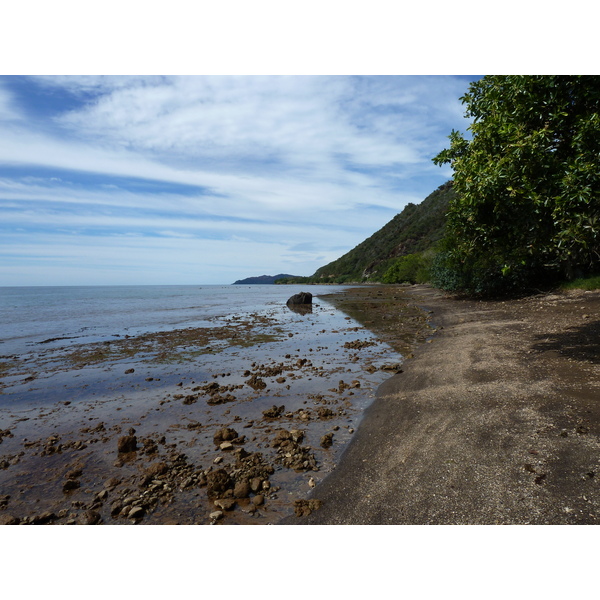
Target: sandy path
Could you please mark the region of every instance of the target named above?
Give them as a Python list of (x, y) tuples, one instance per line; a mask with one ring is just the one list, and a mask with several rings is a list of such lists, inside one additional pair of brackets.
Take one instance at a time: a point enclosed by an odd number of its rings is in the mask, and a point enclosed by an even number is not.
[(422, 343), (404, 366), (404, 371), (380, 385), (377, 399), (367, 411), (359, 429), (335, 471), (314, 490), (313, 499), (322, 500), (322, 507), (307, 516), (284, 519), (284, 524), (553, 524), (597, 523), (600, 518), (600, 292), (580, 292), (542, 295), (504, 302), (474, 302), (448, 298), (427, 286), (415, 286), (404, 291), (416, 304), (430, 310), (431, 325), (439, 329), (429, 343)]

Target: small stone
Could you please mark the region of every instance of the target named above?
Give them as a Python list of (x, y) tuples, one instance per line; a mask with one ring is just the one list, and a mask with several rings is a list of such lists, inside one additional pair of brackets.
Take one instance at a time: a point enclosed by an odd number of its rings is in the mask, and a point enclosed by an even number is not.
[(75, 479), (81, 476), (83, 471), (83, 468), (78, 466), (67, 473), (66, 476), (69, 479)]
[(212, 520), (210, 521), (215, 521), (219, 520), (223, 518), (224, 514), (222, 511), (215, 511), (210, 513), (209, 518)]
[(246, 498), (250, 495), (251, 489), (249, 482), (239, 482), (235, 485), (233, 493), (235, 498)]
[(295, 501), (294, 506), (295, 515), (298, 517), (308, 516), (312, 512), (319, 509), (322, 505), (322, 500), (315, 499), (305, 500), (303, 499)]
[(130, 512), (128, 514), (128, 518), (131, 519), (135, 519), (142, 518), (144, 514), (144, 510), (142, 506), (137, 506), (133, 508), (132, 508)]
[(251, 491), (255, 493), (262, 489), (262, 486), (263, 480), (257, 476), (250, 481), (250, 485)]
[(136, 371), (132, 368), (128, 369), (124, 372), (126, 374), (130, 374), (135, 372)]
[(63, 485), (63, 492), (67, 492), (76, 489), (80, 487), (80, 485), (79, 481), (72, 479), (68, 479)]
[(118, 453), (125, 453), (132, 452), (137, 450), (137, 438), (133, 435), (127, 435), (119, 438), (118, 443)]
[(218, 508), (225, 511), (229, 511), (233, 509), (236, 504), (236, 500), (232, 498), (221, 498), (223, 499), (218, 499), (214, 501), (214, 505)]
[(322, 437), (320, 441), (320, 446), (325, 449), (330, 448), (333, 444), (333, 438), (334, 434), (332, 433), (328, 433), (323, 436)]
[(254, 505), (255, 506), (260, 506), (264, 504), (264, 497), (262, 494), (258, 494), (252, 498), (252, 502)]
[(105, 482), (104, 487), (108, 489), (116, 487), (121, 481), (119, 478), (113, 477), (111, 478)]
[(95, 498), (99, 501), (102, 501), (106, 499), (108, 495), (108, 491), (105, 489), (103, 489), (103, 490), (96, 494)]
[(84, 513), (83, 519), (85, 525), (94, 525), (99, 524), (102, 520), (101, 515), (97, 512), (93, 510), (89, 510)]
[(233, 449), (233, 445), (231, 442), (227, 441), (223, 442), (219, 445), (220, 450), (225, 451), (227, 451)]

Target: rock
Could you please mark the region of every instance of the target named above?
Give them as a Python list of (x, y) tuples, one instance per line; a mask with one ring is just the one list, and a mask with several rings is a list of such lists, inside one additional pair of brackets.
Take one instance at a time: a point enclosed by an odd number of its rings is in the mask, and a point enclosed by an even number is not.
[(274, 418), (272, 419), (279, 418), (285, 411), (285, 406), (283, 405), (278, 407), (274, 405), (269, 409), (265, 410), (262, 414), (267, 418)]
[(94, 525), (98, 524), (102, 521), (102, 517), (99, 513), (93, 510), (87, 510), (83, 516), (83, 520), (84, 524), (89, 525)]
[(246, 498), (250, 495), (251, 489), (251, 485), (247, 482), (239, 482), (235, 485), (233, 493), (235, 498)]
[(132, 435), (127, 435), (119, 438), (118, 443), (118, 453), (125, 453), (132, 452), (137, 450), (137, 440), (136, 436)]
[(262, 489), (262, 487), (263, 479), (259, 477), (254, 477), (250, 482), (250, 487), (252, 492), (256, 493)]
[(333, 443), (333, 433), (328, 433), (321, 437), (320, 444), (321, 447), (326, 449), (331, 447)]
[(288, 305), (301, 305), (312, 304), (312, 293), (301, 292), (289, 298), (286, 304)]
[(319, 509), (322, 505), (322, 500), (315, 499), (305, 500), (303, 499), (295, 501), (294, 506), (295, 515), (298, 517), (308, 516), (312, 512)]
[(239, 448), (234, 452), (235, 456), (236, 454), (237, 460), (242, 460), (247, 457), (251, 454), (243, 448)]
[(393, 371), (396, 373), (402, 373), (402, 367), (401, 363), (391, 363), (389, 364), (384, 364), (379, 368), (383, 371)]
[(140, 506), (136, 506), (131, 509), (127, 516), (127, 518), (132, 519), (138, 519), (143, 517), (145, 513), (144, 508)]
[(223, 518), (224, 514), (222, 511), (215, 511), (210, 513), (209, 518), (214, 522)]
[(130, 374), (135, 372), (136, 371), (132, 368), (128, 369), (124, 372), (126, 374)]
[(256, 506), (260, 506), (264, 504), (264, 497), (262, 494), (258, 494), (252, 498), (252, 503)]
[(259, 377), (254, 373), (245, 383), (256, 391), (259, 391), (267, 387), (265, 382)]
[(46, 524), (53, 520), (57, 519), (56, 513), (50, 512), (46, 512), (42, 514), (34, 516), (31, 520), (31, 524)]
[(304, 432), (301, 430), (293, 429), (291, 430), (290, 431), (291, 439), (295, 442), (300, 443), (303, 441), (304, 437)]
[(104, 487), (108, 489), (116, 487), (121, 481), (120, 479), (115, 477), (111, 477), (110, 479), (105, 482)]
[(222, 442), (219, 446), (220, 450), (225, 451), (227, 451), (233, 449), (233, 445), (231, 442), (227, 441), (226, 442)]
[(221, 499), (214, 500), (214, 505), (218, 508), (227, 511), (233, 510), (236, 504), (236, 500), (232, 498), (225, 498)]
[(207, 475), (207, 495), (210, 497), (217, 497), (222, 494), (232, 486), (231, 477), (225, 469), (218, 469), (218, 470), (209, 472)]
[(119, 501), (115, 501), (111, 506), (111, 516), (115, 516), (119, 514), (124, 509), (123, 504)]
[(223, 442), (230, 441), (234, 440), (239, 437), (238, 433), (235, 429), (231, 428), (221, 428), (214, 434), (213, 439), (215, 446), (219, 446)]
[(164, 474), (168, 472), (168, 467), (166, 463), (162, 462), (156, 462), (151, 465), (145, 469), (145, 475), (153, 478)]
[(105, 489), (103, 489), (103, 490), (97, 493), (95, 497), (95, 500), (102, 502), (103, 501), (108, 497), (108, 491)]
[(70, 470), (65, 476), (69, 479), (75, 479), (81, 476), (83, 471), (83, 467), (79, 465), (77, 465), (74, 469)]
[(16, 525), (20, 524), (20, 519), (8, 514), (3, 514), (5, 515), (0, 515), (0, 525)]
[(330, 409), (326, 407), (320, 407), (317, 409), (317, 413), (320, 419), (327, 419), (335, 416), (335, 413)]
[(68, 479), (63, 485), (63, 492), (66, 492), (71, 491), (80, 487), (80, 482), (74, 479)]

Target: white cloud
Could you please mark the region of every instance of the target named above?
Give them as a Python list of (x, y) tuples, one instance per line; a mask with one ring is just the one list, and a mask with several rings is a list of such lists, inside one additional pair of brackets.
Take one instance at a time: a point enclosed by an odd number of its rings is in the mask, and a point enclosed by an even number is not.
[[(465, 128), (458, 96), (467, 89), (464, 79), (427, 77), (68, 77), (32, 78), (59, 97), (66, 92), (79, 103), (67, 111), (55, 110), (53, 119), (35, 127), (16, 111), (7, 80), (0, 89), (0, 120), (5, 113), (13, 121), (0, 127), (0, 206), (4, 227), (24, 232), (0, 247), (5, 256), (17, 266), (17, 249), (46, 263), (53, 256), (74, 273), (82, 268), (80, 256), (67, 258), (79, 245), (95, 249), (103, 265), (129, 263), (139, 273), (151, 272), (136, 257), (151, 264), (164, 265), (163, 256), (185, 263), (198, 252), (218, 256), (212, 267), (200, 264), (201, 273), (220, 272), (225, 284), (230, 270), (254, 264), (257, 272), (287, 272), (294, 265), (306, 275), (344, 253), (388, 222), (407, 202), (419, 202), (449, 175), (431, 163), (431, 156), (443, 148), (451, 128)], [(109, 273), (86, 250), (82, 253), (103, 273)], [(143, 191), (131, 183), (134, 178), (149, 183)], [(174, 275), (166, 266), (162, 276), (171, 279)], [(81, 183), (92, 174), (94, 184)], [(235, 252), (244, 252), (242, 264)]]
[(22, 120), (22, 115), (15, 103), (13, 96), (10, 92), (1, 86), (0, 87), (0, 122), (8, 122)]

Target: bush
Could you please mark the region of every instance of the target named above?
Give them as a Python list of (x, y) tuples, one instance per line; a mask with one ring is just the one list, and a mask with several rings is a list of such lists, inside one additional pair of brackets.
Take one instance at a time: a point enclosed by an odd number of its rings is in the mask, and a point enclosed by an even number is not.
[(414, 253), (396, 259), (388, 269), (384, 273), (381, 279), (383, 283), (425, 283), (429, 281), (430, 277), (430, 268), (432, 257), (432, 253)]

